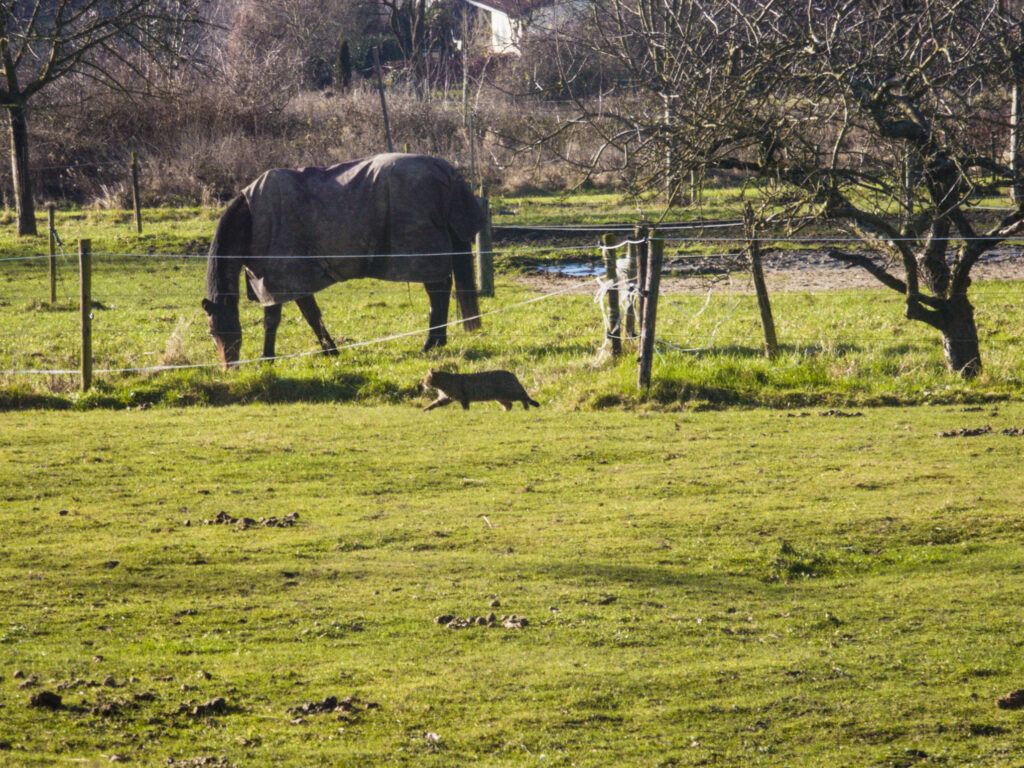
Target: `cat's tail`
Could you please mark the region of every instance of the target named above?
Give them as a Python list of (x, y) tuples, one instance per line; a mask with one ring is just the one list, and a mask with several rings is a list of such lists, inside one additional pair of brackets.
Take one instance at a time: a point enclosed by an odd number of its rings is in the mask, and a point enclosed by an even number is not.
[(465, 330), (472, 331), (481, 329), (480, 312), (477, 295), (473, 263), (473, 258), (469, 243), (455, 238), (452, 259), (452, 269), (456, 297), (462, 318), (462, 324)]
[(532, 399), (527, 396), (524, 400), (524, 408), (528, 409), (530, 405), (539, 408), (540, 404), (536, 401)]

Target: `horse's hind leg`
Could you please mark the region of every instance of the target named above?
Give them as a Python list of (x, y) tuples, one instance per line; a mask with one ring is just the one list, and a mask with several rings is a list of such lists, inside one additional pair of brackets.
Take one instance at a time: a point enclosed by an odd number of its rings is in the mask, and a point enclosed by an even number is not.
[(425, 283), (425, 288), (428, 294), (430, 305), (429, 323), (430, 327), (427, 340), (423, 348), (424, 352), (436, 347), (445, 346), (447, 342), (447, 328), (452, 279), (450, 274), (444, 281)]
[(264, 329), (264, 344), (262, 357), (266, 359), (273, 359), (275, 356), (276, 333), (280, 323), (282, 311), (281, 305), (264, 306), (264, 315), (263, 319)]
[(335, 343), (324, 326), (320, 309), (313, 294), (295, 300), (303, 316), (313, 331), (326, 355), (339, 355)]

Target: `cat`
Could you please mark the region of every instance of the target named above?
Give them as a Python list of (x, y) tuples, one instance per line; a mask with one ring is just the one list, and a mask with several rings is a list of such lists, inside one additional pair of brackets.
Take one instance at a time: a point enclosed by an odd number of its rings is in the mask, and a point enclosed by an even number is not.
[(431, 370), (423, 381), (423, 387), (437, 389), (440, 394), (438, 398), (423, 409), (426, 411), (458, 401), (468, 411), (470, 402), (497, 400), (505, 411), (510, 410), (514, 401), (522, 402), (525, 410), (531, 405), (539, 408), (539, 403), (529, 397), (522, 385), (514, 374), (508, 371), (500, 370), (463, 374)]

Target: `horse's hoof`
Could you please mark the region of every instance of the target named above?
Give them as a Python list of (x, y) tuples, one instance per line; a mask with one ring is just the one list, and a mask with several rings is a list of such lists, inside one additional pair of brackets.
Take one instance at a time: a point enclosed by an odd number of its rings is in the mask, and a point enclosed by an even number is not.
[(331, 347), (324, 350), (324, 354), (331, 357), (336, 357), (340, 355), (340, 353), (335, 347)]
[(447, 341), (446, 338), (435, 338), (431, 339), (428, 339), (422, 348), (422, 352), (427, 352), (436, 347), (441, 347), (446, 346)]

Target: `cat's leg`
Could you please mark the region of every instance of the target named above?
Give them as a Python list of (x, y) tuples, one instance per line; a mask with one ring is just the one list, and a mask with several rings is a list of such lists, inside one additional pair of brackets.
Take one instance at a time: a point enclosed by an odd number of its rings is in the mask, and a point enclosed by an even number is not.
[(512, 409), (512, 402), (505, 400), (498, 400), (499, 403), (504, 411), (508, 411)]
[(425, 412), (435, 408), (447, 405), (454, 401), (446, 395), (442, 393), (439, 397), (423, 409)]

